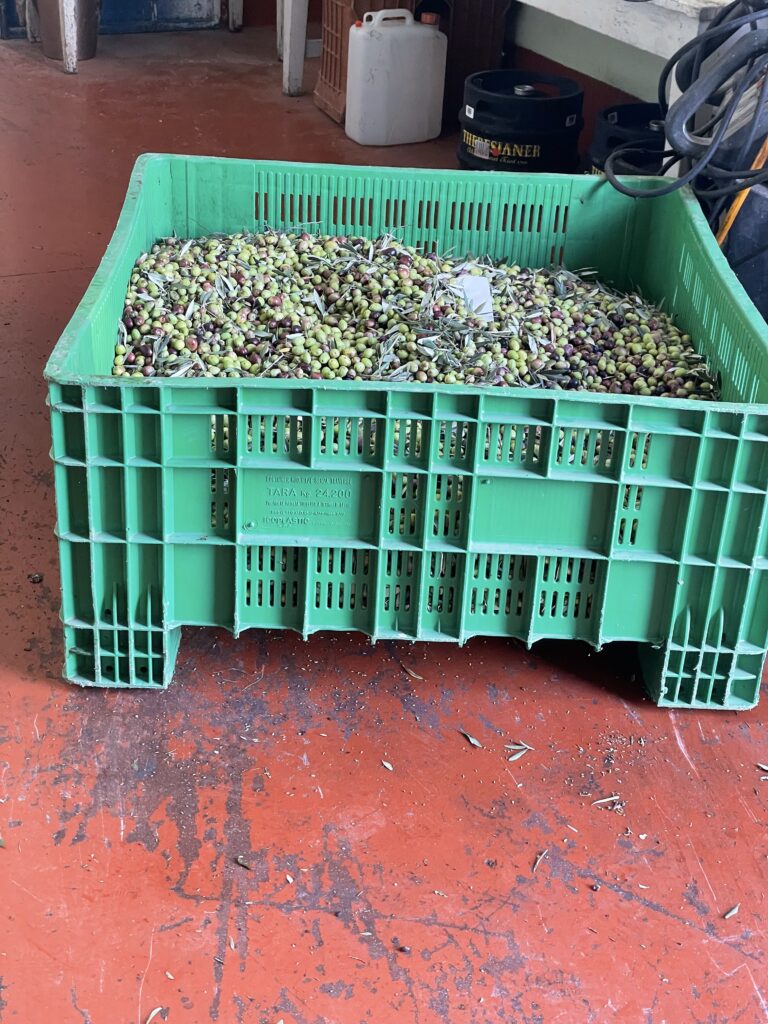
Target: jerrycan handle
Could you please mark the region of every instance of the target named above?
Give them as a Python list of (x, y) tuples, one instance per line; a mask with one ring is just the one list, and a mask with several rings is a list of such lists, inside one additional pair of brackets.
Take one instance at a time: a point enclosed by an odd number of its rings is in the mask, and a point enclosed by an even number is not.
[(365, 25), (378, 28), (383, 28), (400, 27), (402, 23), (411, 24), (414, 22), (413, 14), (407, 9), (387, 9), (365, 14), (363, 21)]

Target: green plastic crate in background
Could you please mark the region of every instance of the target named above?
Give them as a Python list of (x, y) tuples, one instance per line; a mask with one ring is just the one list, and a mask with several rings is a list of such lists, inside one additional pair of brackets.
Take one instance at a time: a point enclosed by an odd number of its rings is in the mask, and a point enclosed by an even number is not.
[[(163, 687), (171, 681), (182, 625), (215, 625), (230, 629), (359, 630), (375, 638), (465, 641), (473, 635), (582, 639), (597, 648), (613, 640), (640, 642), (646, 684), (659, 705), (740, 709), (755, 705), (768, 641), (768, 331), (719, 252), (693, 198), (685, 191), (656, 200), (630, 200), (594, 177), (341, 167), (150, 155), (137, 162), (118, 226), (97, 274), (48, 362), (67, 679), (86, 685)], [(620, 288), (636, 287), (674, 311), (722, 377), (722, 403), (515, 389), (353, 382), (212, 379), (131, 379), (110, 377), (117, 324), (133, 262), (158, 238), (260, 229), (265, 225), (374, 236), (388, 231), (410, 243), (540, 265), (590, 266)]]

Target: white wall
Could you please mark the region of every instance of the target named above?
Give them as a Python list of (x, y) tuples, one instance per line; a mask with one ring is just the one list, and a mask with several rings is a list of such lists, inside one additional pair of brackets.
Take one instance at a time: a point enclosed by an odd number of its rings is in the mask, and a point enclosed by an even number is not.
[(658, 79), (665, 60), (627, 44), (611, 40), (575, 24), (524, 6), (517, 15), (515, 23), (515, 43), (561, 64), (647, 101), (655, 101)]
[(513, 5), (511, 18), (516, 44), (648, 101), (655, 100), (657, 83), (664, 63), (679, 47), (697, 34), (700, 19), (705, 21), (728, 0), (652, 0), (642, 3), (630, 3), (625, 0), (521, 0)]

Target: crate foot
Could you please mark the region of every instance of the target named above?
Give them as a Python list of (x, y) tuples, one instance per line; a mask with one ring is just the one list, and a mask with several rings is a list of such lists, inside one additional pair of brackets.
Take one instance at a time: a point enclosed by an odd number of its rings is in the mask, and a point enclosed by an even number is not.
[(642, 644), (639, 648), (639, 657), (644, 681), (650, 696), (660, 707), (732, 710), (748, 710), (757, 704), (766, 652), (730, 650), (709, 646), (695, 648), (669, 643), (656, 647)]
[(71, 624), (64, 624), (65, 655), (63, 675), (66, 680), (78, 685), (111, 688), (166, 689), (172, 678), (181, 636), (181, 627), (168, 629), (156, 628), (147, 629), (105, 628)]

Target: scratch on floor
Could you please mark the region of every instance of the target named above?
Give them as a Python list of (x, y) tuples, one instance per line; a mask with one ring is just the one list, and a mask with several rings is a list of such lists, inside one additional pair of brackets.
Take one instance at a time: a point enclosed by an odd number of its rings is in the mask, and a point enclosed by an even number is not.
[(702, 873), (713, 899), (716, 909), (718, 905), (718, 900), (702, 862), (692, 841), (690, 845), (693, 851)]
[(754, 814), (754, 813), (749, 807), (744, 800), (742, 796), (738, 794), (739, 801), (747, 812), (748, 815), (755, 824), (757, 824), (758, 820)]
[(125, 830), (125, 817), (123, 797), (122, 790), (119, 790), (118, 797), (119, 814), (120, 836), (121, 843), (123, 841)]
[(145, 979), (151, 963), (153, 955), (153, 946), (155, 929), (153, 925), (150, 935), (149, 950), (147, 963), (141, 977), (138, 993), (137, 1024), (142, 1024), (142, 1014), (141, 1010), (142, 1004), (142, 996)]
[(107, 835), (104, 815), (104, 811), (103, 807), (99, 807), (99, 811), (102, 837), (102, 841), (105, 848), (109, 849), (109, 839)]
[(746, 970), (765, 1019), (768, 1020), (768, 1007), (760, 989), (756, 983), (748, 965), (743, 964), (744, 969)]
[(35, 900), (39, 903), (45, 905), (45, 901), (14, 879), (11, 879), (11, 882), (24, 892), (30, 897)]
[(675, 823), (664, 811), (661, 807), (653, 793), (650, 796), (651, 801), (655, 803), (660, 814), (667, 822), (669, 824), (674, 827)]
[(723, 978), (726, 979), (733, 977), (737, 972), (743, 969), (746, 971), (751, 983), (765, 1020), (768, 1021), (768, 1005), (759, 987), (755, 981), (752, 973), (748, 965), (744, 962), (741, 963), (731, 971), (725, 971), (709, 953), (707, 955), (712, 963), (720, 972)]
[(691, 758), (687, 750), (681, 735), (677, 724), (675, 712), (670, 710), (669, 716), (671, 721), (677, 744), (681, 752), (696, 776), (700, 779), (699, 771)]

